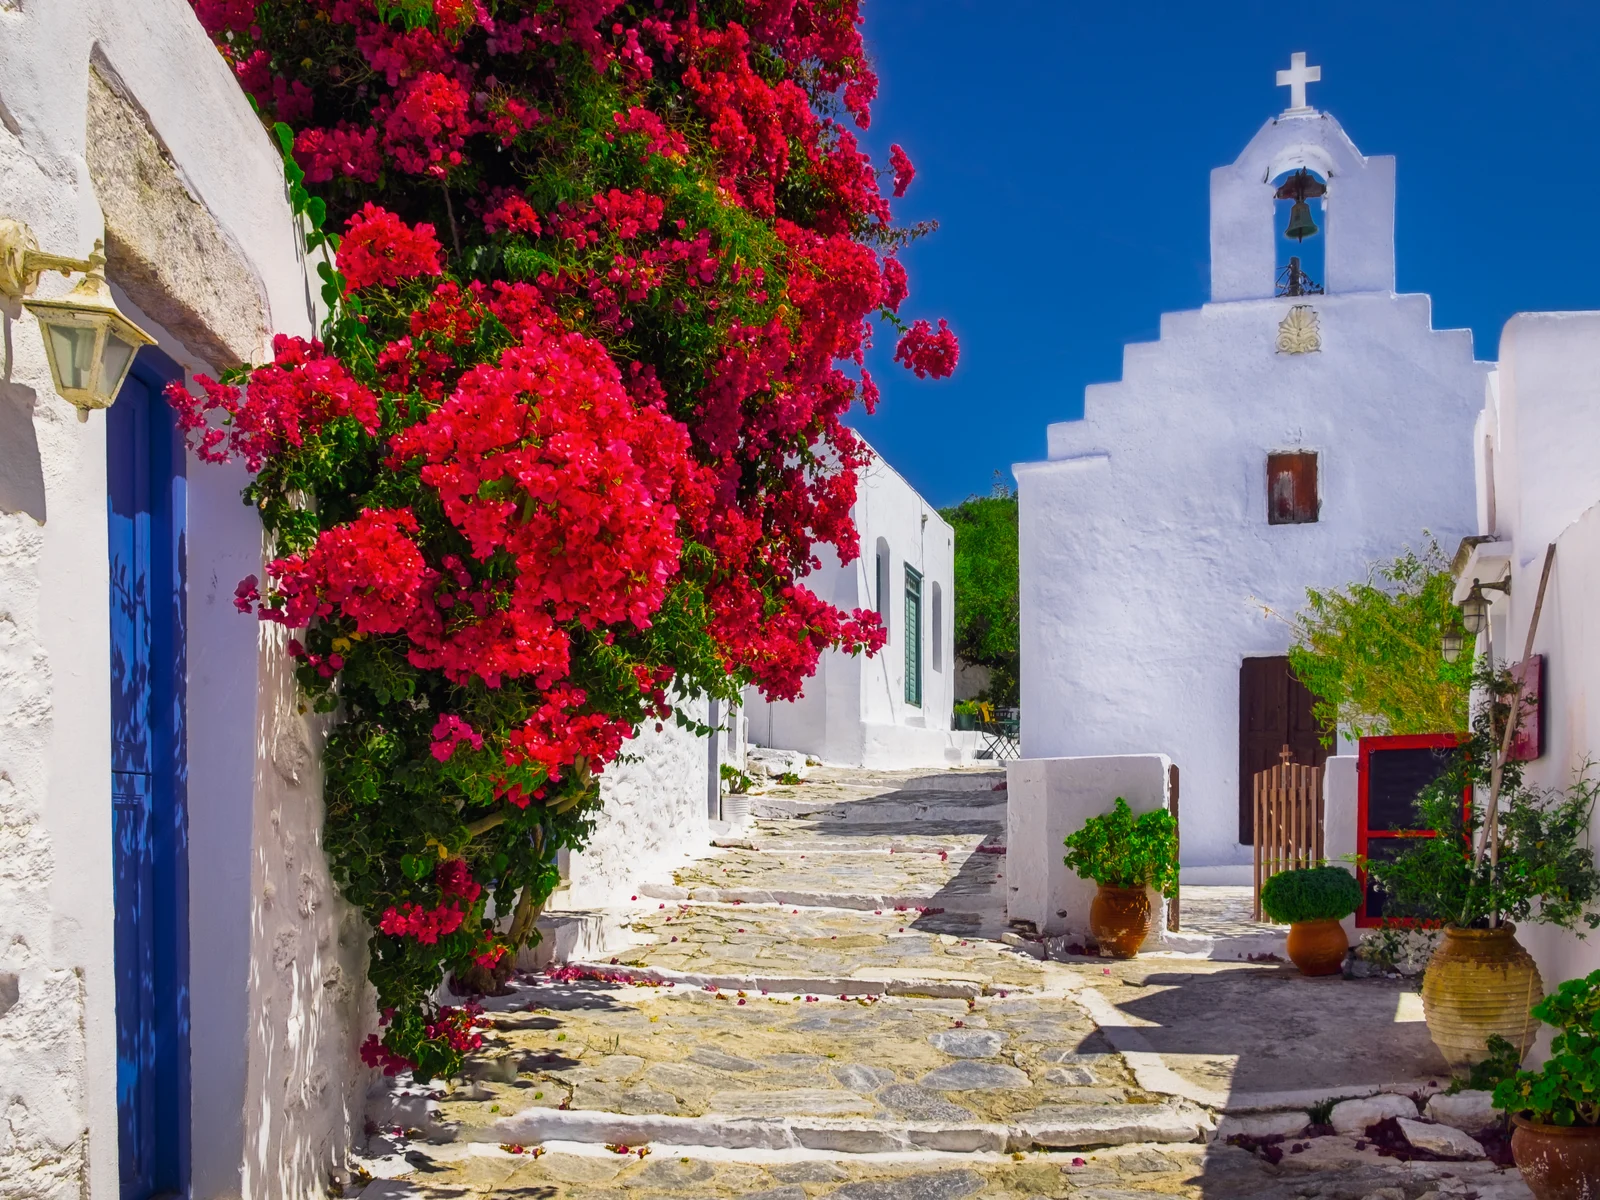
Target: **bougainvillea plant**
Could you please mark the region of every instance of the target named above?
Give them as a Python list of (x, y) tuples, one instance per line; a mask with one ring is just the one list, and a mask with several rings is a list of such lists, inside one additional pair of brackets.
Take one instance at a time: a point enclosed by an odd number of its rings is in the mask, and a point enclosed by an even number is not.
[(645, 723), (688, 723), (686, 696), (794, 698), (826, 649), (872, 653), (885, 637), (874, 613), (835, 609), (802, 582), (828, 545), (847, 563), (859, 552), (850, 513), (867, 449), (842, 421), (856, 402), (871, 412), (878, 394), (863, 363), (874, 315), (901, 334), (895, 358), (920, 377), (949, 375), (959, 351), (946, 323), (900, 322), (908, 282), (895, 253), (923, 229), (894, 227), (884, 189), (903, 194), (915, 171), (898, 145), (881, 173), (856, 144), (878, 84), (864, 56), (857, 0), (193, 0), (195, 10), (285, 151), (291, 202), (305, 224), (329, 311), (318, 341), (279, 336), (273, 362), (168, 393), (198, 455), (242, 459), (255, 475), (246, 493), (274, 540), (265, 578), (241, 582), (236, 606), (283, 625), (308, 706), (334, 715), (325, 752), (326, 844), (339, 886), (372, 922), (371, 973), (384, 1023), (363, 1054), (385, 1070), (447, 1076), (475, 1044), (470, 1009), (438, 1003), (442, 981), (503, 973), (557, 882), (556, 851), (582, 845), (596, 818), (601, 774)]

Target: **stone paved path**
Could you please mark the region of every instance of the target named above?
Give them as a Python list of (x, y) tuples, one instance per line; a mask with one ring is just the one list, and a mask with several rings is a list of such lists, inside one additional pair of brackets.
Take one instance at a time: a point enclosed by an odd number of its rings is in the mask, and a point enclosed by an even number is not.
[[(1118, 1054), (1094, 1018), (1137, 982), (1099, 961), (1043, 962), (1004, 940), (1004, 778), (997, 772), (875, 773), (820, 770), (804, 783), (757, 798), (750, 831), (663, 885), (643, 888), (626, 912), (632, 944), (596, 961), (514, 979), (510, 994), (485, 1001), (486, 1043), (461, 1080), (422, 1088), (403, 1084), (375, 1098), (365, 1168), (379, 1177), (362, 1191), (366, 1199), (512, 1197), (522, 1200), (641, 1200), (749, 1197), (753, 1200), (1010, 1200), (1069, 1196), (1086, 1200), (1319, 1196), (1357, 1200), (1477, 1195), (1482, 1200), (1526, 1200), (1521, 1182), (1485, 1163), (1402, 1163), (1356, 1149), (1353, 1138), (1316, 1138), (1277, 1165), (1215, 1140), (1216, 1114), (1161, 1086), (1143, 1056)], [(1220, 966), (1164, 957), (1139, 961), (1195, 970)]]

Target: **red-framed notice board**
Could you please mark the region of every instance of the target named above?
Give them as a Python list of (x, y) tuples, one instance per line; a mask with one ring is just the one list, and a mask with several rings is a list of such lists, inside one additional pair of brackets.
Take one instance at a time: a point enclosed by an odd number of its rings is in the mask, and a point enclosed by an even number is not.
[[(1405, 848), (1407, 840), (1437, 836), (1434, 830), (1421, 826), (1414, 802), (1423, 789), (1449, 768), (1458, 739), (1457, 734), (1367, 736), (1359, 740), (1358, 775), (1357, 852), (1362, 860), (1389, 861)], [(1364, 899), (1354, 918), (1358, 927), (1376, 927), (1383, 922), (1383, 892), (1362, 870), (1358, 874)], [(1470, 787), (1463, 792), (1464, 812), (1471, 799)]]

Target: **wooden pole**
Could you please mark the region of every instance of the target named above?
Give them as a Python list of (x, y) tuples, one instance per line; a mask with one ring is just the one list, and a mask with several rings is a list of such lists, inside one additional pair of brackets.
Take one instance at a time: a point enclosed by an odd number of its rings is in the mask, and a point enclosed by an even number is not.
[[(1476, 856), (1474, 867), (1481, 866), (1484, 850), (1489, 852), (1491, 871), (1497, 866), (1499, 843), (1497, 819), (1504, 764), (1508, 759), (1519, 721), (1523, 688), (1519, 679), (1515, 685), (1505, 728), (1491, 771), (1490, 793), (1485, 816), (1485, 836)], [(1556, 544), (1548, 544), (1534, 607), (1529, 623), (1522, 662), (1526, 664), (1530, 660), (1555, 553)], [(1497, 912), (1493, 917), (1495, 928), (1500, 924)]]

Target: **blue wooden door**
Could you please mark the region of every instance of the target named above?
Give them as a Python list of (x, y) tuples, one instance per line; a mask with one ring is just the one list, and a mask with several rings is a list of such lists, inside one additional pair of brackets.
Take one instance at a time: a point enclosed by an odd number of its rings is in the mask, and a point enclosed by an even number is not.
[(186, 789), (184, 717), (185, 642), (184, 519), (186, 508), (183, 443), (160, 389), (182, 372), (171, 360), (149, 348), (140, 351), (123, 389), (106, 417), (110, 600), (112, 799), (113, 807), (118, 1134), (122, 1200), (186, 1193), (188, 1150), (188, 987)]

